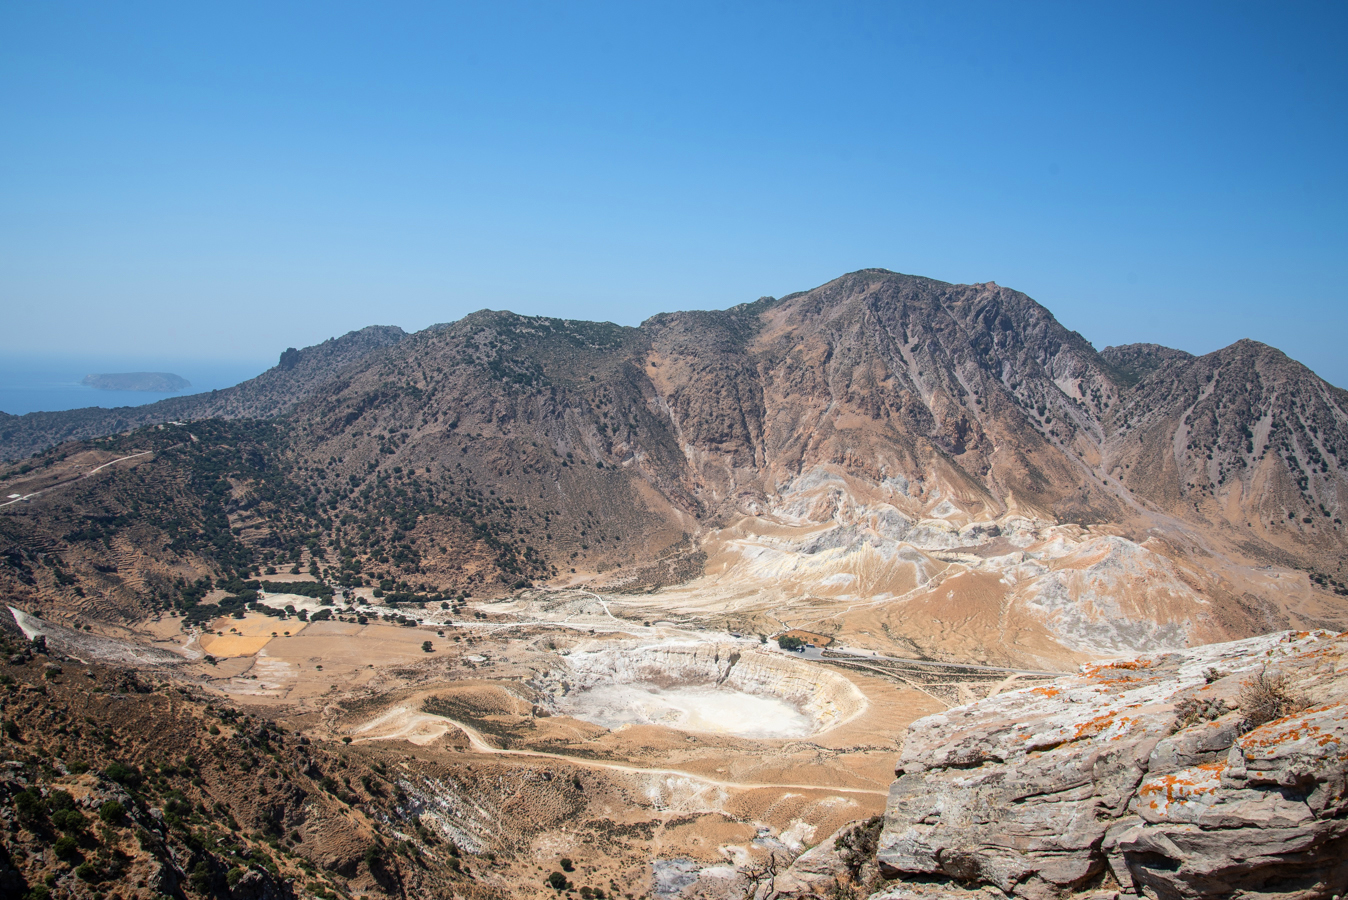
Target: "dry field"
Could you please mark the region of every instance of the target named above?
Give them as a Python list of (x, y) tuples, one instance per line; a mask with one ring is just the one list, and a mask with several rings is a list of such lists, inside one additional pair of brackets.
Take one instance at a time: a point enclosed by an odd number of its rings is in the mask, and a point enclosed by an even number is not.
[[(140, 641), (185, 657), (176, 672), (240, 710), (257, 710), (308, 737), (395, 769), (426, 830), (497, 863), (481, 868), (480, 880), (514, 897), (556, 896), (543, 882), (565, 856), (574, 862), (573, 883), (624, 896), (722, 895), (734, 891), (741, 869), (772, 854), (792, 855), (827, 838), (840, 826), (881, 813), (906, 725), (961, 700), (1018, 685), (1014, 674), (926, 669), (877, 659), (801, 658), (753, 635), (708, 629), (701, 608), (682, 613), (667, 602), (655, 617), (653, 595), (623, 596), (571, 590), (525, 594), (472, 604), (459, 616), (440, 610), (400, 609), (422, 621), (413, 627), (379, 619), (387, 611), (361, 599), (322, 622), (258, 615), (218, 618), (201, 629), (184, 629), (180, 619), (164, 617), (138, 628)], [(268, 604), (312, 611), (322, 608), (307, 597), (269, 595)], [(835, 641), (828, 657), (847, 649)]]

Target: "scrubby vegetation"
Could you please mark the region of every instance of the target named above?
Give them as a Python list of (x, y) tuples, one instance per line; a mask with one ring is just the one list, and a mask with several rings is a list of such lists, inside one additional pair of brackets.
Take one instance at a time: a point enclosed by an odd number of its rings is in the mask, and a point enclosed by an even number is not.
[(0, 818), (13, 822), (0, 838), (0, 896), (19, 898), (101, 895), (206, 898), (233, 896), (284, 898), (349, 896), (354, 884), (396, 895), (425, 891), (483, 898), (496, 895), (471, 883), (466, 864), (428, 868), (424, 862), (443, 856), (432, 836), (415, 844), (395, 835), (400, 829), (419, 834), (399, 805), (404, 796), (379, 764), (314, 744), (269, 720), (212, 703), (192, 691), (132, 671), (95, 665), (77, 674), (40, 677), (51, 656), (10, 632), (0, 632), (0, 698), (8, 726), (0, 740)]
[[(533, 578), (556, 572), (539, 550), (525, 542), (528, 531), (513, 524), (521, 512), (513, 499), (479, 487), (469, 475), (446, 475), (437, 482), (399, 466), (333, 478), (328, 465), (315, 464), (296, 450), (294, 433), (279, 422), (199, 421), (187, 426), (157, 426), (52, 451), (29, 466), (59, 479), (70, 455), (93, 449), (121, 455), (146, 454), (134, 465), (109, 467), (94, 484), (76, 480), (59, 488), (40, 517), (24, 506), (8, 507), (0, 517), (0, 587), (8, 586), (33, 609), (55, 600), (63, 608), (87, 606), (93, 616), (180, 614), (194, 623), (254, 607), (262, 590), (291, 593), (331, 603), (337, 591), (374, 584), (391, 605), (460, 602), (471, 585), (528, 586)], [(423, 566), (428, 554), (452, 554), (455, 562), (428, 573)], [(303, 571), (314, 580), (257, 580), (262, 574)], [(114, 599), (114, 605), (84, 603), (96, 596)], [(205, 602), (212, 590), (226, 592), (224, 597)]]
[(1245, 729), (1252, 729), (1297, 711), (1305, 707), (1307, 701), (1295, 691), (1291, 681), (1284, 673), (1270, 672), (1265, 668), (1242, 684), (1240, 696), (1240, 707), (1244, 715)]

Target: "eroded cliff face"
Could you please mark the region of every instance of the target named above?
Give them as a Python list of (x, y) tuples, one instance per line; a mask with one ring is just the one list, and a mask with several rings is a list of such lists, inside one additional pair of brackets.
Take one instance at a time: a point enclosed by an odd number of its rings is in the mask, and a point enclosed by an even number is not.
[(839, 478), (790, 494), (799, 515), (765, 513), (712, 533), (702, 540), (708, 554), (704, 577), (683, 588), (666, 591), (682, 603), (713, 604), (772, 619), (771, 628), (793, 627), (824, 634), (845, 644), (888, 654), (1066, 671), (1087, 660), (1146, 651), (1176, 650), (1294, 624), (1315, 627), (1336, 622), (1318, 617), (1329, 610), (1300, 610), (1307, 618), (1289, 621), (1287, 615), (1308, 592), (1309, 584), (1252, 566), (1240, 566), (1154, 538), (1137, 541), (1111, 526), (1056, 525), (1018, 515), (976, 520), (952, 508), (934, 510), (943, 517), (910, 513), (894, 498), (870, 495)]
[(645, 372), (678, 434), (687, 463), (689, 491), (722, 515), (776, 502), (779, 490), (816, 466), (836, 466), (875, 485), (893, 476), (915, 486), (940, 489), (963, 509), (995, 517), (1019, 506), (1059, 512), (1093, 509), (1096, 521), (1118, 514), (1118, 502), (1103, 485), (1083, 482), (1076, 456), (1099, 456), (1100, 416), (1117, 394), (1108, 369), (1089, 344), (1025, 295), (993, 284), (955, 285), (876, 269), (841, 277), (812, 291), (716, 313), (677, 313), (654, 317), (641, 327), (650, 340)]
[[(1343, 894), (1348, 883), (1348, 635), (1291, 632), (1083, 668), (1081, 673), (1048, 686), (1008, 693), (920, 720), (909, 728), (888, 803), (877, 859), (888, 877), (946, 880), (952, 892), (988, 884), (1016, 897), (1051, 898), (1102, 887), (1166, 898), (1281, 896), (1312, 899)], [(1260, 675), (1275, 686), (1287, 714), (1262, 723), (1253, 688)], [(883, 896), (908, 896), (901, 887)]]

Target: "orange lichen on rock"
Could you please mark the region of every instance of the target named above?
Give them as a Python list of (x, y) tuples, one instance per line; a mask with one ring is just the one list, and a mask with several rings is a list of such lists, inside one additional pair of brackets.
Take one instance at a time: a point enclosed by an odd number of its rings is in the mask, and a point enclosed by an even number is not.
[(1096, 736), (1114, 723), (1115, 713), (1108, 713), (1093, 718), (1077, 725), (1073, 737), (1069, 740), (1079, 740)]
[(1130, 727), (1138, 723), (1138, 719), (1131, 717), (1123, 717), (1117, 722), (1118, 728), (1117, 733), (1109, 738), (1112, 741), (1117, 741), (1124, 737)]
[(1151, 795), (1164, 794), (1164, 802), (1168, 804), (1177, 801), (1182, 802), (1192, 797), (1215, 792), (1220, 786), (1220, 777), (1227, 767), (1225, 760), (1193, 767), (1183, 771), (1156, 777), (1143, 784), (1138, 791), (1139, 799), (1151, 798), (1149, 804), (1152, 809), (1158, 808), (1158, 799)]
[[(1287, 644), (1279, 634), (1133, 661), (1120, 660), (1088, 667), (1052, 686), (1008, 692), (968, 706), (958, 717), (932, 717), (905, 738), (902, 761), (924, 762), (959, 738), (968, 741), (983, 724), (979, 745), (1001, 759), (970, 773), (963, 765), (925, 766), (923, 780), (903, 779), (892, 793), (877, 858), (895, 871), (963, 877), (971, 859), (989, 873), (1006, 864), (1007, 834), (1044, 834), (1045, 823), (1070, 823), (1075, 851), (1053, 847), (1024, 851), (1024, 864), (1056, 872), (1064, 859), (1073, 860), (1072, 881), (997, 885), (1015, 900), (1082, 895), (1091, 874), (1106, 865), (1127, 891), (1119, 895), (1182, 896), (1205, 900), (1234, 895), (1231, 879), (1236, 872), (1248, 897), (1281, 875), (1289, 834), (1308, 849), (1299, 867), (1323, 879), (1340, 878), (1342, 815), (1317, 816), (1307, 802), (1288, 795), (1286, 784), (1315, 785), (1335, 811), (1342, 809), (1342, 775), (1348, 754), (1348, 674), (1341, 645), (1330, 646), (1336, 656), (1318, 656), (1323, 644), (1313, 635)], [(1267, 649), (1273, 647), (1291, 704), (1313, 695), (1316, 704), (1238, 736), (1242, 718), (1252, 717), (1254, 706), (1239, 711), (1231, 702), (1238, 686), (1260, 670)], [(1121, 821), (1124, 809), (1137, 821)]]
[(1344, 745), (1348, 731), (1348, 707), (1343, 704), (1328, 704), (1307, 709), (1262, 725), (1240, 739), (1236, 745), (1248, 756), (1270, 759), (1285, 752), (1288, 746), (1303, 741), (1312, 746), (1326, 748)]
[[(1273, 721), (1251, 732), (1240, 739), (1239, 744), (1242, 750), (1261, 749), (1271, 748), (1317, 734), (1323, 731), (1318, 726), (1302, 721), (1296, 724), (1292, 724), (1300, 716), (1288, 716)], [(1291, 727), (1280, 730), (1274, 726), (1291, 725)]]

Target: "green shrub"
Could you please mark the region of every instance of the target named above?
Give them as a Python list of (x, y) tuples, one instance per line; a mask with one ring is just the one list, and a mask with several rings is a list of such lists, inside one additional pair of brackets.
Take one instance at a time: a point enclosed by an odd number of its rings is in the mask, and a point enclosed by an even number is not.
[(120, 821), (125, 814), (125, 809), (119, 801), (115, 800), (109, 800), (100, 806), (98, 812), (99, 817), (106, 823), (110, 824), (114, 824)]
[(75, 803), (73, 796), (64, 790), (56, 789), (50, 792), (46, 802), (48, 810), (53, 811), (74, 809)]
[(209, 864), (204, 861), (198, 863), (193, 868), (190, 876), (190, 880), (194, 888), (201, 893), (206, 893), (210, 890), (214, 877)]
[(88, 862), (81, 863), (74, 871), (77, 877), (86, 882), (92, 884), (102, 880), (102, 875), (98, 868)]
[(53, 813), (50, 818), (53, 825), (66, 834), (78, 834), (86, 827), (87, 821), (79, 811), (72, 809), (61, 809)]
[(104, 770), (104, 776), (110, 780), (128, 787), (133, 787), (139, 784), (141, 780), (141, 774), (135, 766), (128, 766), (119, 762), (112, 762)]
[(52, 848), (59, 859), (69, 860), (77, 856), (79, 852), (79, 846), (77, 841), (69, 835), (65, 835), (57, 840)]
[(546, 884), (559, 892), (570, 888), (571, 884), (563, 873), (558, 871), (555, 871), (547, 877)]
[(18, 793), (15, 797), (15, 807), (20, 819), (30, 823), (41, 819), (46, 811), (40, 795), (35, 791), (30, 789)]

